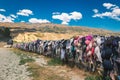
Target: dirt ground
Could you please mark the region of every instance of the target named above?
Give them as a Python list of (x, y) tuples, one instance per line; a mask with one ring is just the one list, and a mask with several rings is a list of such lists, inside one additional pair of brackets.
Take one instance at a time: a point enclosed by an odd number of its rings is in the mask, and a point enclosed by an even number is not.
[(4, 42), (0, 42), (0, 47), (5, 47), (3, 46), (7, 44)]
[(21, 53), (28, 54), (26, 55), (32, 56), (32, 58), (36, 61), (34, 62), (26, 64), (29, 66), (28, 70), (29, 70), (34, 74), (30, 75), (33, 77), (33, 80), (85, 80), (86, 76), (90, 75), (89, 73), (84, 71), (85, 70), (78, 69), (80, 68), (74, 67), (72, 68), (66, 65), (49, 65), (48, 62), (49, 61), (52, 59), (41, 55), (40, 55), (33, 53), (26, 52), (22, 51)]

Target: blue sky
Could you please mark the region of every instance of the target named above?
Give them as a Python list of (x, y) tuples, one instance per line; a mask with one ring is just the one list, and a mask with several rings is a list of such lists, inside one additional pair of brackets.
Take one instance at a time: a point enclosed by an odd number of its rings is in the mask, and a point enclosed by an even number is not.
[(50, 23), (63, 24), (73, 26), (84, 26), (88, 27), (105, 29), (115, 31), (120, 32), (120, 0), (0, 0), (0, 22), (22, 22), (39, 23)]

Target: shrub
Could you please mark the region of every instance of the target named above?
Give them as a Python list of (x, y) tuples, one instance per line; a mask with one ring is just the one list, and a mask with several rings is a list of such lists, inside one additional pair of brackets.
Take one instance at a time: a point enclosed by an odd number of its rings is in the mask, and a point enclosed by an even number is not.
[(9, 28), (5, 28), (4, 30), (4, 34), (3, 32), (4, 36), (9, 37), (10, 35), (10, 29)]
[(24, 58), (22, 59), (21, 59), (19, 64), (21, 65), (25, 65), (23, 64), (30, 62), (34, 62), (35, 60), (31, 58), (25, 58), (27, 59)]
[(10, 29), (5, 27), (0, 27), (0, 34), (1, 34), (6, 37), (9, 37), (10, 35)]

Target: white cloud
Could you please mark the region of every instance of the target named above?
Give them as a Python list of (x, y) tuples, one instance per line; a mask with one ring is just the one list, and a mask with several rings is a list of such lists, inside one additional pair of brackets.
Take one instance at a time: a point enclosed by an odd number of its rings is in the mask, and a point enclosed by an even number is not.
[(20, 22), (24, 22), (26, 21), (22, 21)]
[(92, 16), (94, 17), (98, 17), (102, 18), (106, 16), (107, 17), (112, 16), (112, 13), (110, 12), (106, 12), (102, 13), (101, 14), (99, 13)]
[(75, 12), (70, 13), (71, 15), (71, 19), (76, 20), (82, 19), (82, 14), (79, 12), (73, 11)]
[(17, 18), (18, 17), (13, 14), (9, 15), (13, 18)]
[(60, 24), (68, 25), (68, 22), (63, 22)]
[(33, 23), (49, 23), (51, 22), (46, 19), (42, 19), (32, 18), (28, 20), (30, 21), (28, 22)]
[(13, 18), (9, 16), (5, 16), (1, 14), (0, 15), (0, 22), (12, 22), (13, 24), (14, 18)]
[(93, 9), (94, 14), (95, 13), (98, 13), (98, 9)]
[(107, 8), (108, 9), (109, 9), (116, 6), (116, 5), (109, 3), (103, 3), (103, 6)]
[(117, 16), (120, 16), (120, 7), (119, 9), (115, 9), (111, 12)]
[(103, 6), (107, 8), (106, 9), (110, 10), (108, 9), (112, 10), (120, 8), (117, 6), (117, 5), (109, 3), (103, 3)]
[(6, 10), (4, 9), (0, 9), (1, 12), (6, 12)]
[(79, 12), (73, 11), (75, 12), (68, 13), (54, 14), (53, 14), (52, 18), (54, 19), (58, 19), (62, 21), (61, 25), (62, 24), (64, 24), (68, 25), (71, 20), (78, 20), (82, 19), (82, 14)]
[(68, 24), (69, 21), (70, 23), (71, 17), (68, 15), (70, 14), (64, 13), (63, 13), (59, 15), (53, 15), (52, 18), (54, 19), (58, 19), (62, 21), (62, 24), (65, 24), (63, 23)]
[(55, 15), (56, 14), (60, 14), (60, 12), (54, 12), (51, 14)]
[(26, 16), (33, 15), (33, 12), (31, 10), (27, 9), (22, 9), (24, 10), (19, 10), (19, 12), (17, 12), (17, 15)]
[(95, 17), (103, 18), (107, 17), (112, 19), (120, 21), (120, 8), (116, 5), (109, 3), (104, 3), (103, 6), (107, 8), (107, 9), (111, 11), (108, 11), (100, 13), (95, 13), (92, 17), (96, 18)]

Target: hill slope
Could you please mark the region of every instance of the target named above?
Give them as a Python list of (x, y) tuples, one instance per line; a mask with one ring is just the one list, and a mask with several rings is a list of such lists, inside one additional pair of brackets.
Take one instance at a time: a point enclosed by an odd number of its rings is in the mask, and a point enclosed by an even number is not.
[(23, 23), (0, 23), (0, 26), (9, 27), (11, 30), (11, 34), (15, 41), (18, 41), (19, 39), (19, 42), (24, 41), (32, 41), (39, 38), (41, 39), (52, 40), (60, 39), (64, 38), (66, 39), (76, 35), (82, 35), (93, 34), (108, 35), (117, 35), (120, 33), (115, 33), (111, 31), (99, 29), (85, 27), (79, 26), (80, 27), (76, 26), (68, 26), (57, 24), (48, 23), (46, 24), (39, 24), (35, 23), (37, 24)]

